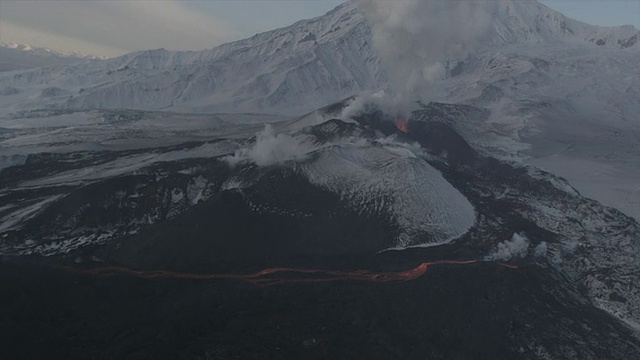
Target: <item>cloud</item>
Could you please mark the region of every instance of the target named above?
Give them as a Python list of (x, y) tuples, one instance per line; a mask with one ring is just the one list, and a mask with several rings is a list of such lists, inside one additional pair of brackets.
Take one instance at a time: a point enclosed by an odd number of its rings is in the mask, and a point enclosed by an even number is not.
[(497, 10), (497, 1), (479, 0), (406, 0), (400, 1), (354, 0), (360, 11), (364, 14), (372, 29), (374, 45), (397, 91), (408, 93), (428, 93), (431, 83), (446, 76), (446, 67), (448, 59), (460, 59), (477, 49), (483, 42), (492, 29), (492, 18)]
[(524, 257), (528, 254), (528, 250), (530, 242), (528, 238), (523, 233), (519, 234), (518, 233), (514, 233), (511, 239), (505, 241), (498, 244), (496, 248), (492, 253), (485, 257), (485, 260), (493, 261), (498, 260), (509, 260), (513, 258)]
[(201, 13), (190, 7), (189, 3), (176, 0), (152, 1), (142, 0), (130, 1), (2, 1), (2, 7), (0, 40), (4, 42), (27, 42), (37, 46), (42, 46), (65, 50), (69, 48), (86, 52), (85, 48), (102, 49), (107, 53), (99, 55), (118, 55), (125, 52), (162, 47), (172, 50), (194, 50), (213, 47), (228, 40), (232, 32), (229, 26), (223, 21), (208, 14)]

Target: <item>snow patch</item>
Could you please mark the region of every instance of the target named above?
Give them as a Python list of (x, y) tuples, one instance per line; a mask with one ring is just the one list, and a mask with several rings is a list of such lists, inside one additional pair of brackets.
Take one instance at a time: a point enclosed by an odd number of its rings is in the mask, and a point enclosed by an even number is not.
[(22, 165), (26, 162), (27, 158), (27, 156), (23, 154), (14, 154), (8, 155), (0, 154), (0, 171), (5, 168), (12, 167), (10, 166)]
[(187, 199), (191, 205), (195, 205), (202, 200), (206, 200), (208, 197), (207, 192), (206, 194), (207, 187), (209, 183), (207, 179), (201, 176), (199, 176), (190, 181), (187, 187)]
[(382, 146), (378, 142), (370, 143), (354, 142), (331, 146), (315, 153), (314, 161), (299, 163), (295, 168), (302, 173), (313, 183), (337, 194), (358, 212), (373, 214), (385, 214), (390, 216), (392, 221), (398, 225), (400, 233), (391, 248), (400, 248), (444, 244), (464, 234), (475, 223), (475, 210), (468, 200), (444, 178), (442, 174), (405, 146), (393, 146), (390, 140)]
[(29, 205), (20, 207), (6, 215), (0, 220), (0, 231), (4, 232), (5, 231), (19, 228), (20, 225), (29, 219), (33, 218), (47, 208), (53, 202), (62, 197), (61, 195), (57, 195), (44, 198), (39, 201)]

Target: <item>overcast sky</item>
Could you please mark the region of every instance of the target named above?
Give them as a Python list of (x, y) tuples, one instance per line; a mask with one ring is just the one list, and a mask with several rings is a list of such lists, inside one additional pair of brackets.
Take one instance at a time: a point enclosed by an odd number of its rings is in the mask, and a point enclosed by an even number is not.
[[(68, 52), (75, 51), (96, 55), (114, 56), (136, 50), (162, 48), (173, 50), (197, 50), (214, 47), (222, 43), (247, 37), (257, 33), (288, 25), (296, 21), (321, 15), (340, 4), (342, 0), (222, 0), (212, 1), (164, 0), (0, 0), (0, 42), (16, 42)], [(579, 20), (598, 25), (614, 25), (631, 24), (640, 29), (640, 0), (540, 0), (545, 4)]]

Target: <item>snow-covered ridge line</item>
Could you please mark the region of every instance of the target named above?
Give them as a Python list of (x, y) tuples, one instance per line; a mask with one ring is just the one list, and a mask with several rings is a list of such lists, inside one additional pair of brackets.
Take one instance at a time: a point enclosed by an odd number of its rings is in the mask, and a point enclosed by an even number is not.
[(640, 31), (631, 25), (615, 26), (600, 26), (588, 24), (571, 18), (540, 3), (536, 0), (521, 1), (517, 0), (501, 0), (501, 5), (498, 9), (495, 25), (497, 36), (496, 40), (500, 43), (516, 43), (525, 42), (540, 43), (554, 41), (591, 44), (599, 47), (616, 48), (624, 49), (633, 47), (637, 50), (640, 46), (636, 45), (640, 39)]
[(87, 59), (107, 59), (107, 57), (103, 56), (94, 55), (81, 53), (76, 51), (68, 52), (63, 52), (56, 50), (43, 47), (38, 47), (27, 44), (17, 43), (8, 43), (0, 42), (0, 49), (10, 49), (23, 52), (28, 52), (32, 54), (45, 55), (52, 55), (62, 57), (69, 57)]
[[(79, 63), (95, 61), (105, 59), (100, 57), (82, 54), (74, 52), (72, 53), (65, 53), (46, 48), (35, 47), (27, 44), (5, 43), (0, 43), (0, 72), (13, 71), (22, 71), (39, 68), (54, 66), (61, 66), (78, 65)], [(7, 95), (12, 91), (6, 91), (6, 89), (0, 88), (0, 95)]]
[[(140, 51), (101, 61), (80, 61), (24, 71), (0, 74), (0, 111), (7, 112), (35, 109), (128, 109), (207, 113), (232, 112), (254, 112), (288, 114), (301, 114), (356, 94), (389, 89), (388, 77), (374, 49), (371, 31), (364, 17), (353, 3), (346, 2), (325, 15), (206, 50), (198, 51), (169, 51), (162, 49)], [(583, 47), (588, 51), (607, 50), (626, 53), (640, 49), (638, 31), (631, 26), (615, 27), (598, 27), (575, 21), (534, 1), (499, 0), (493, 25), (495, 30), (484, 43), (487, 48), (495, 50), (512, 44), (536, 44), (540, 46)]]
[(301, 20), (291, 25), (257, 34), (247, 38), (222, 44), (213, 48), (197, 51), (175, 51), (162, 48), (136, 51), (115, 58), (109, 59), (111, 64), (117, 66), (139, 66), (151, 62), (151, 66), (160, 67), (187, 66), (199, 64), (205, 62), (213, 62), (228, 57), (235, 57), (240, 53), (244, 55), (259, 56), (272, 56), (277, 53), (291, 51), (296, 52), (312, 48), (316, 45), (328, 43), (347, 35), (358, 27), (364, 25), (364, 18), (353, 4), (347, 2), (340, 5), (326, 14), (312, 19)]
[(325, 16), (300, 22), (288, 27), (257, 35), (251, 38), (223, 45), (213, 49), (195, 52), (177, 52), (160, 49), (131, 53), (117, 58), (68, 66), (63, 65), (0, 76), (0, 91), (11, 95), (0, 100), (0, 109), (75, 108), (166, 110), (181, 112), (252, 112), (297, 114), (312, 110), (367, 89), (378, 89), (386, 82), (370, 44), (369, 30), (354, 6), (348, 4), (337, 8)]
[[(496, 44), (531, 42), (537, 43), (553, 40), (568, 41), (573, 43), (582, 42), (599, 46), (626, 48), (634, 47), (640, 39), (640, 31), (631, 25), (615, 26), (596, 26), (572, 19), (534, 0), (499, 0), (498, 12), (494, 21), (495, 33), (491, 43)], [(196, 51), (171, 51), (163, 49), (157, 49), (138, 51), (123, 55), (117, 59), (127, 62), (139, 57), (161, 58), (168, 62), (167, 66), (186, 65), (232, 55), (239, 50), (248, 52), (250, 48), (260, 47), (261, 51), (252, 52), (253, 55), (272, 55), (266, 48), (272, 49), (274, 45), (279, 45), (278, 49), (289, 51), (312, 46), (314, 43), (321, 44), (338, 39), (366, 22), (363, 16), (351, 1), (347, 1), (324, 15), (311, 19), (301, 20), (291, 25), (257, 34), (252, 37), (226, 43), (211, 49)]]

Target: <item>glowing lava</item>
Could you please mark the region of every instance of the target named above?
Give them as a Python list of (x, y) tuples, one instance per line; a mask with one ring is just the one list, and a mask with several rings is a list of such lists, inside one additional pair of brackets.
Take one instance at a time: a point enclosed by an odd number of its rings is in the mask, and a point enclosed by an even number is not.
[(404, 133), (408, 134), (409, 132), (408, 125), (408, 121), (402, 117), (397, 117), (394, 123), (398, 130), (399, 130)]
[[(466, 265), (476, 263), (477, 260), (456, 261), (450, 260), (442, 260), (431, 262), (425, 262), (410, 270), (398, 272), (372, 272), (364, 270), (346, 271), (310, 269), (276, 268), (265, 269), (251, 274), (205, 274), (183, 273), (163, 270), (145, 271), (134, 270), (118, 267), (105, 267), (89, 269), (65, 268), (65, 270), (87, 276), (102, 277), (109, 277), (118, 275), (146, 279), (170, 279), (193, 280), (236, 280), (261, 285), (275, 285), (289, 283), (316, 283), (342, 281), (356, 281), (382, 283), (399, 282), (414, 280), (424, 275), (430, 265)], [(518, 268), (511, 265), (499, 264), (511, 268)]]

